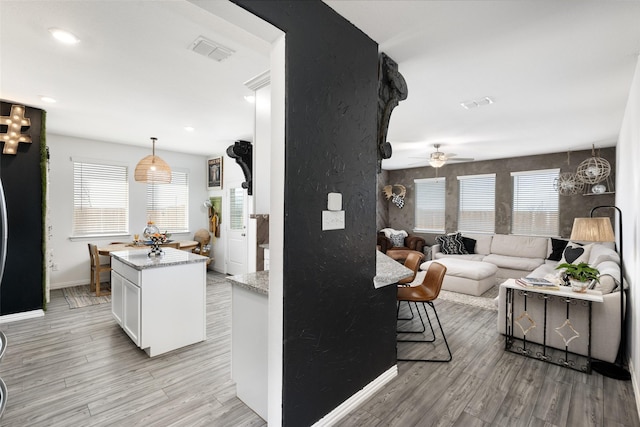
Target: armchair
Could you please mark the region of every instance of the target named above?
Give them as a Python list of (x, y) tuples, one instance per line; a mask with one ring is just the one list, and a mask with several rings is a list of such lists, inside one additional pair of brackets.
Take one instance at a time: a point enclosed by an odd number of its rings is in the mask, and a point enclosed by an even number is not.
[[(398, 259), (402, 259), (406, 258), (406, 255), (412, 251), (417, 251), (423, 253), (423, 249), (426, 244), (426, 242), (424, 238), (417, 236), (408, 235), (404, 237), (403, 246), (394, 246), (390, 238), (386, 237), (385, 232), (379, 232), (377, 238), (377, 244), (380, 248), (381, 252), (391, 255), (391, 253), (395, 253), (393, 258)], [(404, 258), (401, 256), (405, 254)]]

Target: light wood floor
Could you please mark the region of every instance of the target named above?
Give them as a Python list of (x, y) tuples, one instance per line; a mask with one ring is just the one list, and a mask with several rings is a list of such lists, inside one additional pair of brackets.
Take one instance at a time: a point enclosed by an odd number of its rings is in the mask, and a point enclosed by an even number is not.
[[(0, 367), (0, 374), (9, 388), (8, 405), (0, 426), (61, 426), (264, 426), (265, 422), (235, 397), (235, 387), (230, 377), (230, 286), (218, 273), (209, 273), (207, 341), (151, 359), (137, 348), (111, 318), (109, 304), (70, 310), (60, 290), (52, 292), (52, 301), (45, 317), (0, 325), (8, 336), (9, 346)], [(417, 426), (448, 425), (469, 427), (482, 426), (601, 426), (605, 427), (640, 426), (631, 383), (607, 379), (596, 373), (587, 375), (504, 352), (502, 338), (496, 334), (496, 312), (440, 300), (436, 302), (453, 354), (453, 361), (446, 364), (400, 362), (398, 377), (340, 422), (339, 426)]]
[(70, 310), (60, 290), (54, 291), (45, 317), (0, 325), (8, 339), (8, 348), (0, 367), (0, 374), (9, 389), (8, 404), (0, 425), (21, 427), (130, 426), (265, 426), (265, 422), (235, 396), (235, 386), (230, 377), (230, 286), (219, 273), (209, 273), (207, 291), (207, 341), (152, 358), (136, 347), (111, 317), (110, 303)]
[[(360, 426), (444, 426), (479, 427), (483, 426), (572, 427), (600, 426), (605, 427), (640, 426), (631, 382), (615, 381), (595, 373), (588, 375), (504, 351), (504, 338), (496, 333), (496, 312), (436, 299), (435, 304), (453, 354), (453, 360), (448, 363), (430, 363), (398, 362), (399, 375), (383, 389), (338, 424), (343, 427)], [(443, 355), (444, 346), (438, 331), (436, 345), (431, 354)], [(414, 344), (399, 344), (400, 354)]]

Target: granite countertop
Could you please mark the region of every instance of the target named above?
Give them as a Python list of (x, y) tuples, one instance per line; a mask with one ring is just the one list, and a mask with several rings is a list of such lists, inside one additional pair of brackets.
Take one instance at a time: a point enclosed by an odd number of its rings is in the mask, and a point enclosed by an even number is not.
[(129, 266), (137, 270), (141, 270), (149, 268), (156, 268), (183, 264), (187, 264), (201, 262), (206, 262), (209, 258), (189, 252), (172, 248), (163, 248), (164, 255), (160, 256), (148, 256), (148, 251), (139, 249), (111, 252), (111, 256)]
[(268, 295), (269, 283), (269, 271), (260, 271), (258, 272), (250, 273), (226, 277), (226, 279), (233, 283), (231, 284), (237, 285), (260, 294)]
[(379, 251), (376, 251), (376, 275), (373, 280), (375, 289), (385, 286), (397, 283), (401, 279), (409, 277), (413, 275), (413, 271)]

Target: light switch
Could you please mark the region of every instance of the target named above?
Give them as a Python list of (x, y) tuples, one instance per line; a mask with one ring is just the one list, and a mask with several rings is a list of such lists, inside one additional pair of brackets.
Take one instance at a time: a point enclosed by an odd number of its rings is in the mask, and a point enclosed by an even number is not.
[(342, 209), (342, 194), (340, 193), (328, 193), (328, 198), (327, 209), (330, 211), (341, 211)]
[(336, 230), (345, 228), (345, 211), (322, 211), (322, 230)]

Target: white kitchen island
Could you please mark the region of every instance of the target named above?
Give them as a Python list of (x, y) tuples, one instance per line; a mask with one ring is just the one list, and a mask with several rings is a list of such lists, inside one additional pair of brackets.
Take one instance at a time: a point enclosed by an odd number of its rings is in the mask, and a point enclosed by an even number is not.
[(206, 340), (206, 257), (171, 248), (163, 248), (164, 255), (150, 258), (145, 250), (136, 250), (112, 252), (111, 292), (113, 317), (137, 346), (144, 350), (151, 357), (188, 345)]

